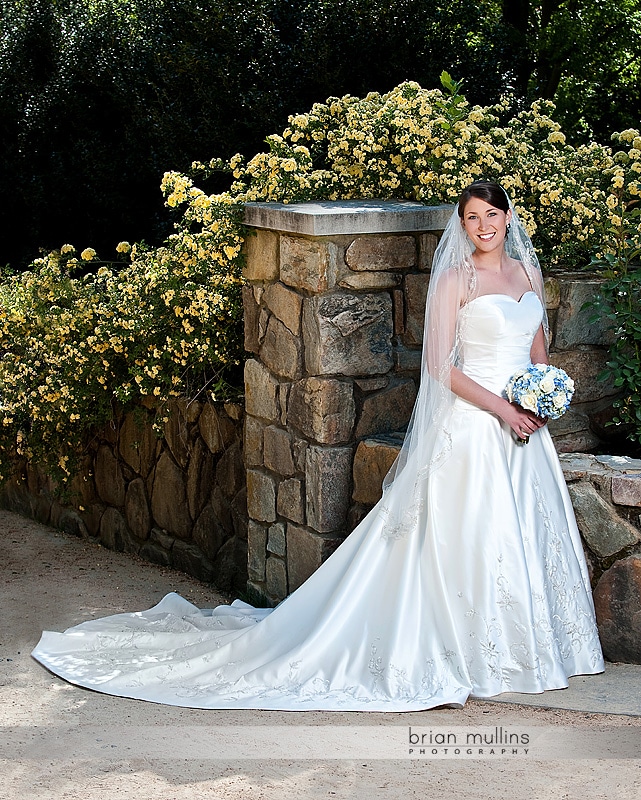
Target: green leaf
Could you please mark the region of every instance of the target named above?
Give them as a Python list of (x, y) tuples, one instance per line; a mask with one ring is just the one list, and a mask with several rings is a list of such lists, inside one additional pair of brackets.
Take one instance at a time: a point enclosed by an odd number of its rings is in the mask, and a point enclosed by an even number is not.
[(443, 87), (451, 93), (457, 92), (457, 84), (453, 80), (447, 71), (444, 70), (440, 76), (440, 81)]

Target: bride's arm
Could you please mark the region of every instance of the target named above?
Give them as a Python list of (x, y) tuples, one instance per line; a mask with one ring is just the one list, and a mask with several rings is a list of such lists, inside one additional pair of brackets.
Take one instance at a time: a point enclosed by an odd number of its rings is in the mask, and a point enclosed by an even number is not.
[(530, 356), (533, 364), (548, 364), (549, 360), (545, 340), (545, 336), (542, 325), (540, 326), (532, 344)]
[[(435, 313), (429, 315), (433, 322), (428, 334), (434, 340), (431, 344), (428, 337), (427, 358), (427, 369), (433, 377), (443, 380), (442, 367), (453, 347), (456, 334), (456, 321), (461, 302), (462, 290), (458, 276), (453, 270), (449, 276), (443, 276), (433, 299)], [(449, 387), (456, 395), (486, 411), (494, 414), (506, 422), (519, 437), (527, 436), (543, 425), (545, 421), (528, 411), (483, 387), (456, 367), (452, 366), (448, 369)], [(540, 343), (545, 355), (545, 344), (541, 328), (532, 346), (532, 354), (540, 355), (538, 348)]]
[(494, 414), (507, 423), (520, 438), (529, 435), (545, 424), (545, 420), (486, 389), (463, 373), (457, 368), (453, 366), (450, 377), (450, 388), (458, 396), (482, 409)]

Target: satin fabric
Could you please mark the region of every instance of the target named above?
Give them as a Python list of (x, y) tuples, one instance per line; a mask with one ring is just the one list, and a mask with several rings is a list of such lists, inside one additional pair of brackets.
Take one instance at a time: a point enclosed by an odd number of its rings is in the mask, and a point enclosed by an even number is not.
[[(45, 632), (32, 655), (49, 669), (72, 683), (110, 694), (187, 707), (299, 710), (410, 711), (446, 704), (462, 705), (469, 696), (490, 697), (507, 691), (532, 693), (566, 687), (568, 676), (604, 670), (587, 571), (579, 534), (557, 456), (546, 426), (536, 432), (525, 447), (517, 444), (511, 430), (497, 418), (458, 398), (442, 435), (448, 438), (446, 460), (436, 468), (410, 461), (374, 509), (307, 581), (274, 609), (256, 609), (241, 601), (203, 611), (172, 593), (151, 610), (85, 622), (62, 633)], [(518, 300), (506, 295), (482, 295), (469, 303), (463, 335), (464, 372), (499, 394), (513, 373), (528, 363), (531, 344), (542, 319), (542, 305), (533, 291)], [(391, 508), (404, 507), (402, 524), (388, 525)]]

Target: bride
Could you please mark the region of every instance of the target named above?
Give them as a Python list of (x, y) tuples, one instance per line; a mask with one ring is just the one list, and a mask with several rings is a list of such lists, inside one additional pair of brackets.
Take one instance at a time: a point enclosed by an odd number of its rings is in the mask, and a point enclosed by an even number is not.
[(541, 272), (533, 247), (503, 188), (483, 180), (465, 188), (436, 251), (427, 300), (421, 386), (403, 448), (385, 481), (382, 500), (309, 579), (274, 609), (257, 609), (241, 601), (201, 611), (174, 593), (150, 610), (85, 622), (62, 633), (45, 632), (32, 655), (49, 669), (72, 683), (110, 694), (187, 707), (304, 710), (404, 711), (426, 709), (443, 704), (462, 705), (468, 697), (490, 697), (506, 691), (534, 693), (568, 686), (568, 676), (604, 670), (585, 559), (561, 468), (544, 419), (507, 401), (504, 390), (512, 374), (530, 363), (547, 362), (547, 324)]

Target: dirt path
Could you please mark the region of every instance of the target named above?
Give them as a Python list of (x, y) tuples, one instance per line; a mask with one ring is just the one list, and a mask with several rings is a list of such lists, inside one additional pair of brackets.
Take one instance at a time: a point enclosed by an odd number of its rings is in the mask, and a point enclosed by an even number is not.
[[(8, 512), (0, 512), (0, 591), (2, 614), (0, 629), (0, 718), (3, 729), (0, 740), (0, 798), (81, 798), (85, 800), (198, 800), (202, 798), (280, 800), (293, 794), (296, 798), (419, 798), (434, 800), (451, 797), (544, 800), (551, 798), (615, 800), (641, 797), (641, 758), (621, 757), (641, 753), (641, 718), (556, 711), (470, 701), (463, 710), (445, 709), (404, 714), (316, 712), (204, 711), (169, 707), (107, 696), (73, 687), (47, 672), (28, 655), (43, 629), (61, 630), (90, 617), (150, 607), (169, 591), (176, 591), (198, 605), (214, 605), (230, 599), (186, 576), (57, 532)], [(528, 753), (473, 752), (408, 755), (409, 728), (427, 734), (465, 737), (481, 730), (528, 733), (531, 745)], [(273, 742), (283, 746), (274, 753)]]

